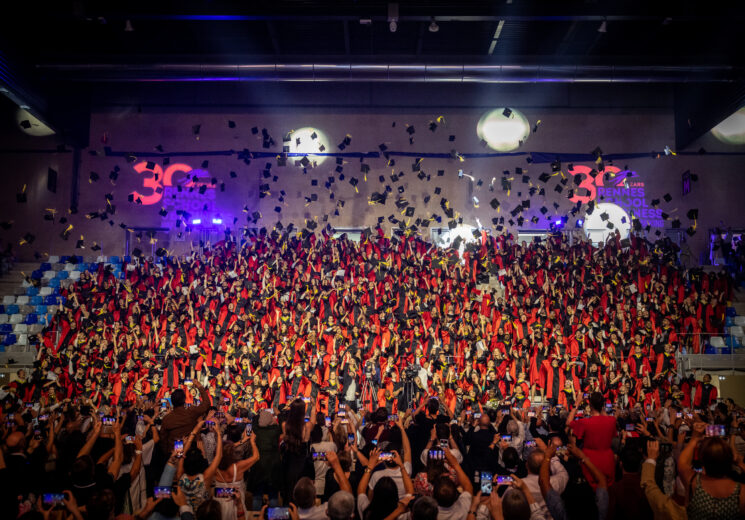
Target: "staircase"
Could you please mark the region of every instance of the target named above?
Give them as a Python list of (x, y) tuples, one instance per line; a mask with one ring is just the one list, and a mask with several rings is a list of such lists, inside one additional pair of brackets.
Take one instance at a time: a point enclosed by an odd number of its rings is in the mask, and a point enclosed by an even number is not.
[(31, 348), (28, 341), (29, 335), (37, 334), (43, 328), (43, 324), (36, 323), (28, 324), (28, 315), (36, 310), (29, 305), (31, 301), (27, 294), (29, 284), (24, 280), (40, 265), (36, 263), (21, 263), (15, 263), (11, 271), (0, 277), (0, 325), (0, 363), (8, 363), (10, 359), (15, 361), (14, 365), (25, 366), (30, 366), (35, 358), (35, 348)]

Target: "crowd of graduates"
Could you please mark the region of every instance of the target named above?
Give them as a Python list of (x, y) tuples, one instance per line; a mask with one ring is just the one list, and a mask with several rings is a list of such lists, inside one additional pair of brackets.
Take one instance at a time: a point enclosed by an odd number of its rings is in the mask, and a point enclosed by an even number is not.
[(63, 289), (64, 303), (38, 339), (38, 361), (1, 390), (0, 498), (17, 508), (12, 514), (30, 520), (56, 512), (69, 520), (109, 518), (232, 520), (260, 511), (263, 518), (393, 520), (609, 518), (741, 518), (745, 505), (742, 487), (745, 415), (732, 401), (721, 401), (708, 373), (700, 379), (677, 370), (677, 352), (701, 353), (706, 335), (722, 333), (726, 305), (734, 290), (729, 276), (678, 267), (673, 243), (615, 236), (598, 247), (558, 234), (518, 245), (512, 236), (477, 233), (462, 254), (413, 237), (387, 236), (380, 228), (366, 230), (359, 242), (321, 232), (263, 231), (242, 242), (222, 241), (181, 258), (133, 259), (120, 279), (104, 264)]

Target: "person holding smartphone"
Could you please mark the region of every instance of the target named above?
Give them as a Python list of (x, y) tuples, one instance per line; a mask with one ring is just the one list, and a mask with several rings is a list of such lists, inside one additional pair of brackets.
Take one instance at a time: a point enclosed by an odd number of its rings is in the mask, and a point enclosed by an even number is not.
[(231, 496), (221, 497), (215, 496), (220, 505), (222, 514), (222, 520), (234, 520), (238, 518), (238, 504), (245, 510), (245, 482), (244, 475), (260, 458), (254, 433), (247, 434), (244, 429), (244, 436), (250, 444), (250, 457), (243, 459), (239, 459), (236, 445), (231, 442), (226, 443), (223, 449), (223, 453), (215, 474), (215, 488), (220, 489), (231, 489), (237, 500)]

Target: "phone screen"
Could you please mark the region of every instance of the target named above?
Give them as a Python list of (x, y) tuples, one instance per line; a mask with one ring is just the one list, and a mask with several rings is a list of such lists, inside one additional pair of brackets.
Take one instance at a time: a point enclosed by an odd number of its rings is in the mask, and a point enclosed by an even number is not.
[(287, 520), (290, 518), (289, 513), (289, 508), (285, 507), (272, 507), (267, 509), (267, 516), (268, 520)]
[(235, 492), (236, 491), (232, 488), (228, 488), (219, 487), (215, 488), (215, 496), (218, 498), (229, 498), (234, 496)]
[(348, 434), (348, 440), (350, 444), (356, 443), (355, 442), (355, 434), (351, 433), (353, 434)]
[(507, 476), (498, 476), (497, 479), (497, 484), (500, 485), (506, 485), (510, 484), (514, 481), (511, 477)]
[(170, 498), (171, 496), (171, 488), (168, 486), (156, 486), (154, 489), (154, 494), (155, 498)]
[(324, 452), (313, 452), (312, 457), (314, 461), (323, 461), (327, 460), (326, 453)]
[(174, 449), (177, 451), (183, 451), (184, 447), (184, 445), (183, 440), (178, 440), (174, 442)]
[(60, 493), (48, 493), (43, 495), (43, 501), (45, 505), (50, 507), (63, 504), (64, 495)]
[(431, 460), (443, 460), (444, 458), (444, 452), (441, 450), (429, 450), (428, 454), (428, 458)]
[(393, 454), (390, 452), (381, 452), (379, 455), (379, 459), (382, 461), (388, 461), (393, 460)]
[(493, 473), (489, 472), (482, 471), (480, 477), (481, 489), (482, 495), (490, 495), (492, 491), (492, 483)]
[(632, 423), (627, 423), (625, 427), (625, 430), (631, 432), (635, 430), (635, 425)]

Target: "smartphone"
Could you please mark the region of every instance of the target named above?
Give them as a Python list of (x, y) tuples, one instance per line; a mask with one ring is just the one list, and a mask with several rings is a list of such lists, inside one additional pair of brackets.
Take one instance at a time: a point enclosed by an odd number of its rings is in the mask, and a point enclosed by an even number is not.
[(611, 403), (606, 403), (605, 406), (606, 410), (611, 410), (613, 408), (613, 404)]
[(129, 435), (125, 437), (125, 443), (130, 443), (130, 444), (135, 442), (135, 437), (131, 435)]
[(332, 423), (331, 418), (329, 417), (325, 417), (325, 424), (326, 428), (330, 428)]
[(440, 439), (439, 442), (439, 446), (443, 449), (447, 448), (449, 444), (449, 443), (448, 439)]
[(140, 422), (144, 421), (144, 416), (142, 415), (138, 415), (137, 417), (137, 421)]
[(252, 432), (252, 425), (251, 423), (247, 423), (245, 429), (246, 435), (250, 435)]
[(531, 412), (527, 412), (529, 413), (527, 414), (529, 418), (532, 418), (536, 416), (535, 412), (533, 411), (529, 411)]
[(625, 430), (628, 432), (632, 432), (635, 431), (635, 424), (631, 423), (627, 423), (625, 426)]
[(46, 507), (52, 507), (64, 504), (64, 494), (60, 493), (47, 493), (43, 495), (43, 502)]
[(683, 415), (682, 412), (677, 412), (676, 414), (676, 418), (681, 419)]
[(654, 418), (648, 417), (646, 419), (647, 422), (653, 422), (654, 420)]
[(310, 418), (306, 416), (304, 419), (304, 422), (308, 423), (310, 419)]
[(513, 483), (513, 479), (509, 476), (498, 476), (497, 479), (497, 484), (500, 485), (508, 485)]
[(217, 487), (215, 489), (215, 498), (231, 498), (235, 496), (235, 488)]
[(25, 405), (26, 408), (33, 408), (34, 404), (33, 402), (26, 402)]
[(478, 412), (474, 412), (476, 413), (473, 413), (473, 417), (474, 419), (478, 419), (480, 418), (482, 414)]
[(512, 436), (510, 435), (502, 435), (501, 438), (502, 442), (503, 441), (511, 442), (512, 438)]
[(722, 437), (726, 435), (725, 425), (706, 425), (706, 437)]
[(176, 452), (183, 452), (184, 447), (184, 443), (183, 440), (176, 440), (174, 443), (174, 448)]
[(208, 428), (212, 428), (215, 426), (215, 422), (210, 420), (206, 420), (208, 421), (205, 421), (205, 427)]
[(355, 443), (356, 439), (355, 438), (355, 434), (351, 433), (352, 434), (348, 434), (348, 442), (351, 444)]
[(341, 409), (337, 412), (337, 416), (340, 417), (346, 417), (346, 410), (342, 409)]
[(189, 386), (193, 385), (193, 381), (190, 379), (185, 379), (184, 382), (185, 385)]
[(314, 461), (326, 461), (327, 457), (325, 452), (312, 452), (312, 457)]
[(42, 436), (41, 434), (41, 430), (37, 430), (39, 429), (35, 430), (34, 431), (34, 438), (38, 440), (41, 440)]
[(378, 442), (378, 440), (377, 439), (373, 439), (372, 438), (371, 443), (373, 446), (377, 446)]
[(38, 421), (46, 421), (49, 419), (49, 415), (47, 414), (43, 414), (38, 416)]
[(154, 494), (155, 498), (170, 498), (171, 496), (171, 487), (169, 486), (156, 486), (154, 489)]
[(537, 446), (536, 441), (532, 440), (528, 440), (530, 441), (525, 441), (525, 447), (532, 448), (533, 448)]
[(583, 397), (584, 399), (588, 399), (589, 398), (589, 394), (587, 393), (583, 393)]
[(382, 461), (388, 461), (393, 460), (393, 454), (390, 452), (381, 452), (379, 455), (379, 459)]
[(492, 484), (493, 474), (490, 472), (482, 471), (480, 477), (480, 485), (482, 496), (487, 496), (491, 494), (492, 490)]
[(244, 423), (245, 422), (244, 418), (239, 417), (235, 417), (234, 420), (235, 423), (240, 424)]
[(388, 421), (395, 423), (398, 419), (398, 416), (394, 414), (390, 414), (389, 416), (388, 414)]
[(267, 520), (289, 520), (290, 516), (289, 512), (289, 508), (285, 507), (271, 507), (267, 509)]
[(584, 411), (582, 410), (578, 410), (575, 415), (578, 418), (583, 418), (584, 416)]
[(556, 448), (556, 453), (559, 454), (563, 454), (568, 452), (568, 450), (567, 446), (560, 446)]

